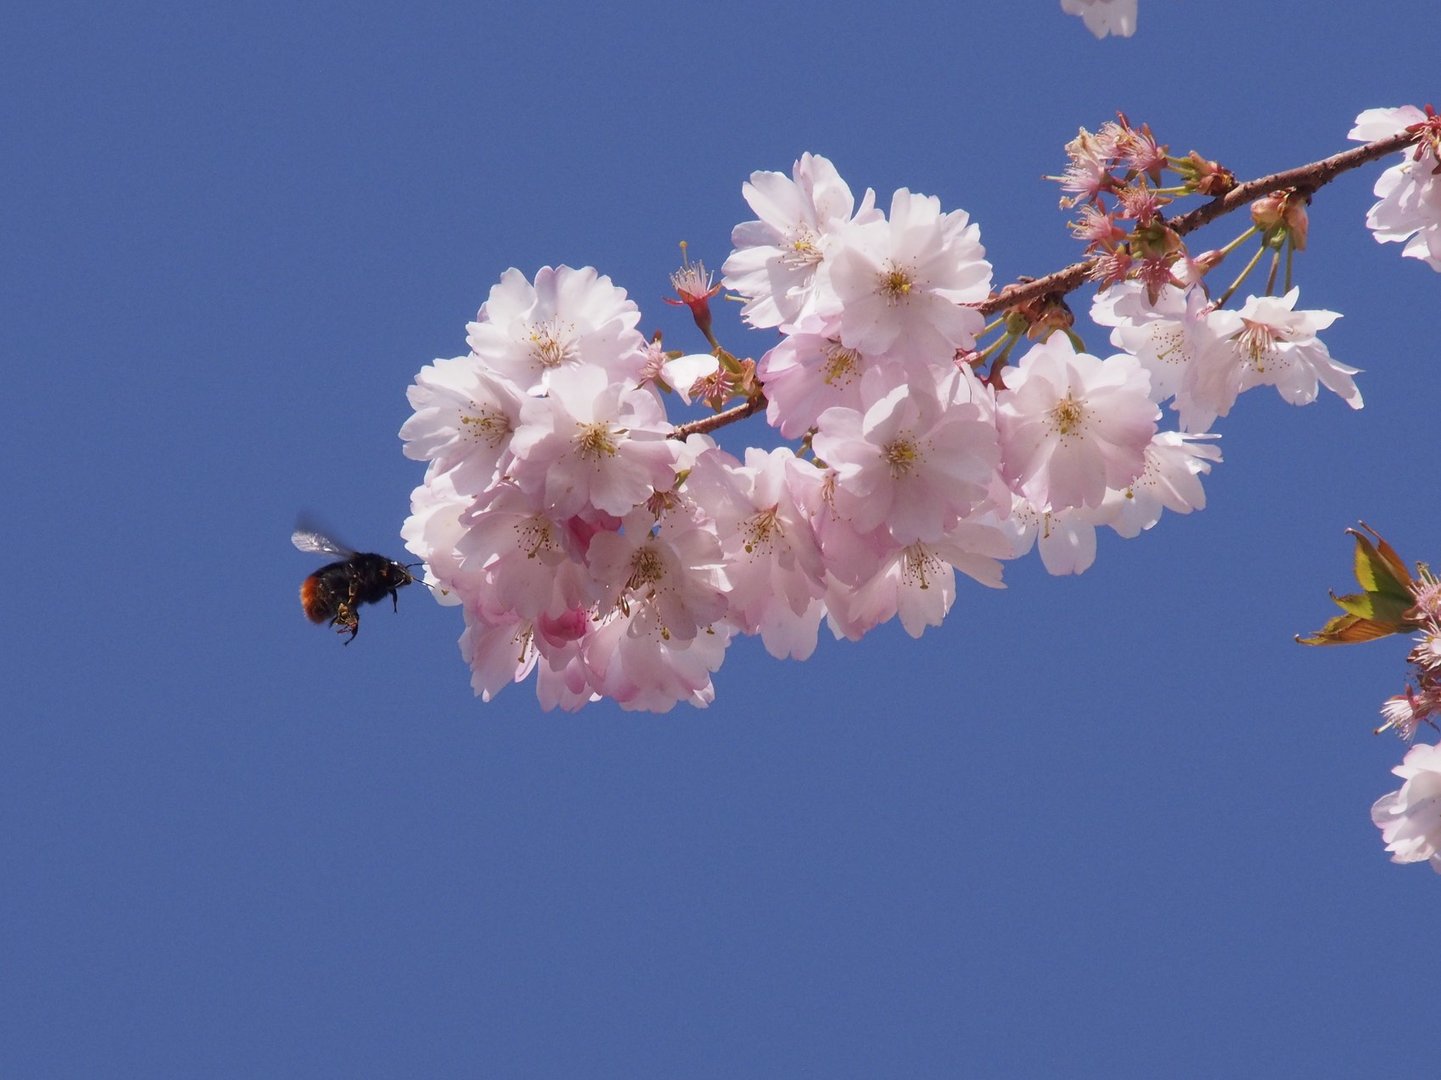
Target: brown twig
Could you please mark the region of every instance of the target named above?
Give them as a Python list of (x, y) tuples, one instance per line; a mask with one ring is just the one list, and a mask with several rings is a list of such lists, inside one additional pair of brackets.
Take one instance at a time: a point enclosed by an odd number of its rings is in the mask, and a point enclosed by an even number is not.
[(758, 395), (743, 404), (712, 416), (677, 426), (671, 434), (671, 438), (683, 440), (691, 434), (704, 434), (745, 418), (766, 407), (767, 401), (763, 395)]

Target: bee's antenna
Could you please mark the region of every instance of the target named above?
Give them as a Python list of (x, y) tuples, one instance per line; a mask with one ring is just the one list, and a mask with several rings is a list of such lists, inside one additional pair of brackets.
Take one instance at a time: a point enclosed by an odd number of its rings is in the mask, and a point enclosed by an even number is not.
[[(431, 584), (422, 577), (411, 574), (411, 580), (443, 595), (448, 595), (449, 590)], [(426, 565), (423, 561), (412, 564), (402, 564), (407, 571), (411, 571), (414, 568), (422, 568)]]

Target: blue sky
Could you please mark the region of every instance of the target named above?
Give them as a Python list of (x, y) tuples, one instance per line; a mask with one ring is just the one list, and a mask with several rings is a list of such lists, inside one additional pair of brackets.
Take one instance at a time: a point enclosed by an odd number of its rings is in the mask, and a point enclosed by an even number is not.
[[(1403, 748), (1368, 732), (1404, 673), (1402, 642), (1326, 652), (1292, 644), (1331, 614), (1325, 590), (1349, 586), (1347, 525), (1370, 521), (1410, 559), (1441, 557), (1429, 451), (1438, 276), (1363, 230), (1375, 169), (1345, 177), (1318, 198), (1300, 278), (1304, 304), (1346, 314), (1325, 336), (1334, 356), (1365, 370), (1359, 414), (1329, 396), (1301, 410), (1257, 390), (1219, 425), (1226, 460), (1208, 480), (1209, 508), (1129, 541), (1106, 535), (1093, 571), (1053, 580), (1033, 558), (1009, 565), (1004, 593), (966, 585), (947, 623), (915, 642), (890, 625), (856, 645), (827, 639), (807, 664), (772, 662), (753, 639), (732, 646), (711, 709), (646, 717), (598, 704), (575, 716), (539, 713), (529, 684), (481, 704), (458, 657), (459, 613), (409, 589), (397, 614), (371, 607), (352, 647), (303, 620), (295, 588), (316, 563), (288, 546), (297, 512), (310, 512), (358, 548), (393, 553), (419, 468), (399, 451), (407, 385), (420, 365), (464, 350), (464, 326), (507, 266), (597, 265), (678, 345), (695, 344), (683, 312), (659, 303), (682, 238), (711, 266), (724, 261), (747, 175), (819, 151), (855, 186), (928, 192), (977, 219), (999, 282), (1074, 259), (1052, 183), (1066, 139), (1123, 109), (1181, 152), (1194, 147), (1248, 177), (1336, 152), (1361, 109), (1437, 99), (1433, 6), (1398, 2), (1324, 15), (1315, 3), (1142, 3), (1137, 37), (1097, 42), (1054, 4), (722, 5), (243, 5), (17, 5), (0, 40), (5, 204), (0, 286), (12, 492), (1, 521), (14, 567), (3, 608), (0, 746), (0, 1067), (14, 1077), (1344, 1076), (1416, 1071), (1435, 1057), (1425, 1013), (1441, 966), (1429, 931), (1441, 884), (1426, 868), (1390, 866), (1367, 814)], [(723, 329), (736, 352), (767, 347), (731, 317)]]

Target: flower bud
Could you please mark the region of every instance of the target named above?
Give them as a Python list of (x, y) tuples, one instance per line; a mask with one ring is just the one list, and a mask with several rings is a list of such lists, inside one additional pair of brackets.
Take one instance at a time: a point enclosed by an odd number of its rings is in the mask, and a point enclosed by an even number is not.
[(1264, 232), (1268, 243), (1277, 246), (1288, 238), (1296, 250), (1305, 250), (1308, 231), (1307, 197), (1292, 189), (1284, 189), (1258, 199), (1251, 204), (1251, 215), (1253, 223)]
[(1234, 174), (1228, 169), (1214, 161), (1203, 159), (1196, 151), (1191, 151), (1185, 159), (1177, 163), (1174, 168), (1185, 180), (1187, 188), (1199, 194), (1213, 197), (1227, 193), (1236, 186)]

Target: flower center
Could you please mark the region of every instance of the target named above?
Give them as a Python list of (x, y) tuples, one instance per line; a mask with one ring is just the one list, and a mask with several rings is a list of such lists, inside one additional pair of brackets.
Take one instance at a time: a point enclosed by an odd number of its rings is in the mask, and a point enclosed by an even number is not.
[(910, 472), (920, 460), (919, 450), (911, 436), (907, 432), (883, 447), (882, 456), (889, 466), (892, 478), (900, 478)]
[(909, 295), (915, 283), (913, 278), (909, 273), (899, 268), (893, 267), (888, 271), (882, 274), (880, 281), (880, 292), (889, 304), (894, 305), (906, 299)]
[(530, 335), (532, 359), (543, 369), (553, 369), (575, 358), (566, 331), (571, 328), (561, 326), (559, 320), (554, 318), (532, 325)]
[(1264, 323), (1243, 319), (1245, 328), (1237, 337), (1237, 343), (1240, 349), (1258, 371), (1265, 371), (1265, 364), (1276, 356), (1277, 328)]
[(822, 368), (822, 379), (829, 386), (844, 386), (849, 384), (858, 373), (861, 365), (861, 357), (859, 353), (834, 341), (828, 341), (822, 350), (824, 361)]
[(574, 440), (577, 454), (583, 459), (594, 460), (613, 455), (617, 452), (617, 445), (608, 426), (603, 421), (578, 425), (578, 430)]
[(1064, 436), (1072, 434), (1083, 424), (1085, 417), (1085, 409), (1069, 394), (1051, 409), (1051, 417), (1059, 433)]
[(814, 266), (822, 260), (822, 253), (817, 244), (818, 238), (808, 225), (798, 224), (789, 240), (782, 250), (782, 263), (788, 268), (794, 270), (804, 270)]
[(551, 523), (541, 517), (531, 517), (516, 526), (516, 531), (519, 537), (519, 546), (526, 551), (527, 558), (534, 559), (543, 550), (549, 551), (554, 548)]
[(776, 538), (783, 536), (783, 530), (778, 520), (776, 506), (772, 506), (749, 519), (746, 529), (747, 534), (743, 547), (748, 554), (753, 553), (757, 547), (768, 549)]
[(1166, 324), (1152, 331), (1152, 340), (1157, 360), (1175, 366), (1184, 366), (1189, 359), (1189, 354), (1182, 331), (1178, 325)]
[(627, 588), (638, 591), (649, 585), (653, 585), (662, 580), (664, 573), (663, 561), (651, 545), (639, 547), (634, 553), (631, 562), (631, 572), (627, 582)]
[(461, 414), (459, 418), (462, 433), (476, 441), (484, 443), (493, 448), (499, 445), (511, 435), (512, 431), (509, 421), (505, 414), (498, 409), (483, 407), (472, 401), (470, 406), (476, 411), (472, 414)]
[(903, 554), (901, 569), (902, 581), (923, 590), (929, 589), (931, 579), (941, 572), (942, 561), (922, 544), (916, 543), (906, 548)]

